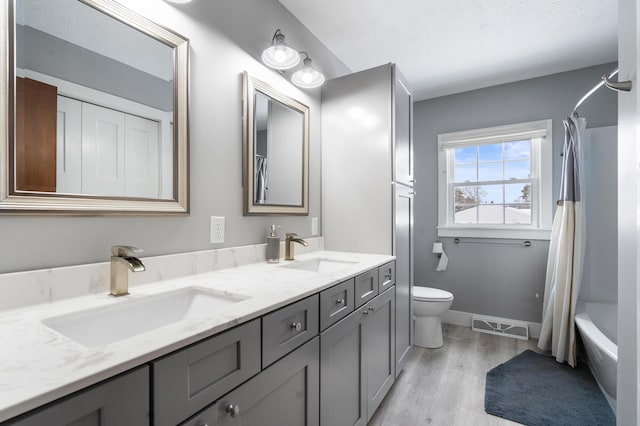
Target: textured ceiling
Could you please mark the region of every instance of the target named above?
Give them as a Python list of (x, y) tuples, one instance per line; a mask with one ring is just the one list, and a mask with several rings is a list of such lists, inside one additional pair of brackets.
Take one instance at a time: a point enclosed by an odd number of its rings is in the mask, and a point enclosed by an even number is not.
[[(576, 69), (617, 60), (617, 0), (341, 0), (278, 0), (288, 9), (321, 41), (353, 71), (365, 69), (388, 62), (396, 62), (413, 88), (415, 98), (419, 100)], [(295, 40), (287, 40), (295, 47)]]
[(17, 24), (29, 26), (71, 43), (128, 65), (167, 81), (173, 80), (173, 50), (160, 42), (80, 2), (73, 0), (30, 0), (17, 2), (16, 19)]

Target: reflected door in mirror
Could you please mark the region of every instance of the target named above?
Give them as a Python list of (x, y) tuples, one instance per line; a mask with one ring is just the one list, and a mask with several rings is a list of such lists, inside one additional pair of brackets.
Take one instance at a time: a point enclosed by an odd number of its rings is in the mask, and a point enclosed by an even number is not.
[(18, 191), (29, 191), (56, 192), (56, 99), (57, 95), (55, 87), (32, 79), (16, 78), (16, 123), (15, 162), (17, 170), (15, 186)]

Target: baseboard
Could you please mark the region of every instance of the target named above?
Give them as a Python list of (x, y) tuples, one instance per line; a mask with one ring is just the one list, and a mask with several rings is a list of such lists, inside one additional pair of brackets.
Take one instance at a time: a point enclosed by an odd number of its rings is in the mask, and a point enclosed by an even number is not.
[[(441, 318), (442, 322), (450, 324), (462, 326), (466, 327), (471, 328), (472, 324), (472, 317), (477, 314), (465, 312), (452, 310), (448, 310)], [(517, 320), (513, 321), (523, 322), (527, 324), (529, 331), (529, 335), (531, 338), (538, 339), (540, 335), (541, 328), (541, 324), (532, 322)], [(511, 319), (502, 318), (505, 322), (509, 322)]]

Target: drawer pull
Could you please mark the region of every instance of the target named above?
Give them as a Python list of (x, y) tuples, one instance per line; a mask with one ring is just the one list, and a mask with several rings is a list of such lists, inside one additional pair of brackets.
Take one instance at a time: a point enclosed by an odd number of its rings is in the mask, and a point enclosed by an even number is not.
[(387, 280), (391, 280), (392, 276), (391, 272), (389, 272), (385, 274), (385, 279)]
[(337, 305), (344, 305), (345, 303), (345, 299), (344, 299), (340, 298), (342, 299), (337, 299), (336, 302)]
[(368, 315), (369, 314), (369, 310), (365, 309), (362, 313), (365, 315)]
[(240, 409), (239, 405), (228, 404), (225, 410), (225, 411), (230, 414), (231, 417), (235, 417), (240, 413)]
[(291, 329), (296, 331), (300, 331), (302, 328), (302, 324), (299, 322), (294, 322), (290, 324)]
[(373, 306), (369, 306), (368, 309), (370, 311), (374, 311), (374, 307)]

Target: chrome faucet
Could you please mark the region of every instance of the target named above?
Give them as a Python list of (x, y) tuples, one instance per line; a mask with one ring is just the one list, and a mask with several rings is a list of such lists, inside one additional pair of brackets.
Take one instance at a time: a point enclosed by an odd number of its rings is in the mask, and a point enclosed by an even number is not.
[(128, 271), (137, 272), (145, 271), (145, 267), (141, 260), (132, 256), (132, 254), (142, 252), (143, 250), (130, 246), (111, 246), (111, 252), (112, 254), (111, 259), (110, 290), (110, 295), (116, 297), (130, 294), (128, 293)]
[(293, 233), (286, 233), (285, 246), (285, 260), (294, 260), (294, 250), (293, 243), (298, 243), (306, 247), (308, 244), (304, 239), (298, 238), (297, 234)]

